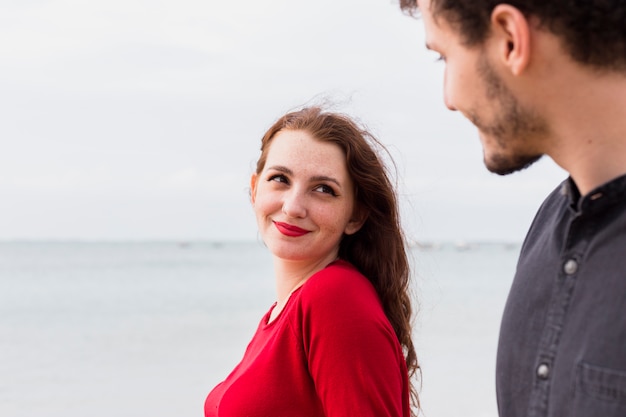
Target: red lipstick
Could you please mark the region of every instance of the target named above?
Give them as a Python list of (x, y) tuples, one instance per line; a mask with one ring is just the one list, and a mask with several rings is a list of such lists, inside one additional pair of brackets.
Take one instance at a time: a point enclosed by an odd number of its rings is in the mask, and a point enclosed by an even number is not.
[(275, 221), (274, 223), (277, 229), (284, 235), (291, 237), (297, 237), (302, 236), (310, 232), (309, 231), (290, 224)]

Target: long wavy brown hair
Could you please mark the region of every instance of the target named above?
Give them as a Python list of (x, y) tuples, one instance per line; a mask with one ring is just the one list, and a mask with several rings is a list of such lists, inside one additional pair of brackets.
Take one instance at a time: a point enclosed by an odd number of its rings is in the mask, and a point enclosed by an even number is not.
[(419, 366), (411, 335), (413, 311), (410, 294), (410, 271), (405, 238), (401, 228), (397, 198), (387, 170), (376, 150), (387, 150), (373, 135), (346, 115), (327, 111), (320, 107), (314, 106), (289, 113), (283, 116), (271, 126), (262, 139), (261, 154), (256, 167), (257, 174), (261, 173), (265, 165), (270, 142), (277, 133), (283, 130), (297, 130), (306, 131), (319, 141), (334, 143), (342, 149), (345, 155), (348, 172), (355, 186), (356, 205), (367, 213), (367, 219), (359, 231), (351, 235), (344, 235), (339, 247), (339, 256), (353, 264), (372, 282), (382, 303), (384, 311), (392, 326), (403, 349), (409, 374), (411, 403), (415, 409), (419, 409), (419, 400), (414, 381)]

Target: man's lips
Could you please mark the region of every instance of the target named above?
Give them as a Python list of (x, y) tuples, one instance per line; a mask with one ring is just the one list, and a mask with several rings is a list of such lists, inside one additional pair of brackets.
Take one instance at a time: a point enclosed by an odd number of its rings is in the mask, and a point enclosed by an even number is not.
[(309, 231), (290, 224), (274, 221), (276, 228), (284, 235), (291, 237), (295, 237), (302, 236), (310, 232)]

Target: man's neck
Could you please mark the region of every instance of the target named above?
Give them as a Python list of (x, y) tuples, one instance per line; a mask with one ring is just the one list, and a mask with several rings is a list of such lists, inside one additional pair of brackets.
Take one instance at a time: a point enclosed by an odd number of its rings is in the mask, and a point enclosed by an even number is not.
[(562, 93), (552, 95), (555, 99), (551, 113), (553, 140), (550, 148), (547, 153), (554, 159), (556, 163), (569, 172), (583, 196), (603, 184), (626, 173), (626, 74), (608, 74), (583, 71), (570, 78)]

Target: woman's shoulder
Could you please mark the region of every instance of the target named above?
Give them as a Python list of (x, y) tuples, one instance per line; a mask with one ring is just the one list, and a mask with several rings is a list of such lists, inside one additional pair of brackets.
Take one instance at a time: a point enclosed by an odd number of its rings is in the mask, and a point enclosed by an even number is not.
[(370, 305), (373, 303), (379, 303), (376, 291), (371, 283), (355, 266), (348, 262), (343, 260), (337, 260), (332, 263), (312, 276), (303, 286), (301, 290), (301, 296), (304, 303), (309, 302), (325, 304), (332, 304), (336, 308), (345, 303), (361, 302)]
[(370, 281), (352, 264), (343, 260), (336, 260), (323, 269), (311, 276), (306, 285), (308, 290), (313, 291), (321, 289), (326, 291), (334, 289), (341, 290), (347, 287), (367, 287), (371, 286)]
[(369, 280), (350, 263), (343, 261), (336, 261), (310, 278), (301, 288), (295, 300), (291, 316), (293, 325), (300, 332), (311, 335), (319, 331), (323, 332), (325, 339), (332, 335), (331, 339), (338, 338), (360, 340), (363, 336), (371, 339), (384, 335), (385, 340), (396, 340), (394, 332), (384, 312), (382, 304), (374, 287)]

